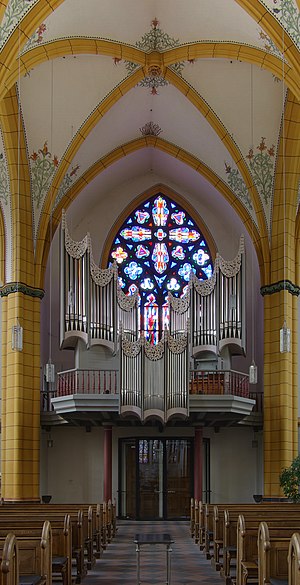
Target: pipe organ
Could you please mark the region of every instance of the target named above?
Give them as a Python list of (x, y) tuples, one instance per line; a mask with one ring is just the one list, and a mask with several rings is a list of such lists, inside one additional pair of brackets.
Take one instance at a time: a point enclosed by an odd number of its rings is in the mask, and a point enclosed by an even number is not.
[(232, 354), (245, 354), (245, 263), (244, 238), (241, 237), (238, 254), (233, 261), (226, 261), (218, 253), (216, 257), (214, 271), (211, 278), (200, 282), (192, 272), (189, 284), (189, 289), (184, 297), (178, 299), (169, 292), (170, 314), (170, 332), (174, 334), (186, 327), (188, 322), (191, 340), (191, 353), (195, 357), (205, 351), (211, 352), (218, 355), (224, 347), (228, 346)]
[(62, 348), (75, 348), (78, 340), (82, 338), (87, 348), (97, 344), (110, 348), (113, 354), (120, 354), (120, 413), (124, 415), (134, 415), (143, 420), (154, 416), (165, 422), (172, 416), (188, 416), (189, 376), (189, 356), (198, 357), (205, 351), (218, 356), (227, 345), (231, 353), (245, 353), (245, 264), (244, 240), (241, 236), (238, 254), (233, 261), (226, 261), (217, 253), (212, 277), (201, 282), (191, 271), (187, 293), (181, 298), (168, 294), (169, 312), (169, 330), (165, 329), (161, 339), (155, 345), (147, 340), (139, 326), (139, 299), (138, 290), (130, 296), (124, 294), (119, 283), (117, 264), (105, 269), (99, 268), (93, 258), (89, 233), (79, 242), (72, 240), (68, 230), (65, 214), (63, 212), (61, 235), (61, 300), (60, 331)]

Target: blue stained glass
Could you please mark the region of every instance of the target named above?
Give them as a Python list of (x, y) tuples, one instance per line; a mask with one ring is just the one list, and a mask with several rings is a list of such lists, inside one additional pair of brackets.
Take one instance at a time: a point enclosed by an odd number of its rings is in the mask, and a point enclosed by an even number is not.
[(171, 217), (175, 222), (178, 225), (182, 225), (185, 219), (185, 213), (183, 212), (172, 213)]
[(173, 291), (178, 291), (180, 289), (180, 285), (177, 280), (176, 278), (171, 278), (170, 282), (167, 285), (168, 290)]
[(188, 243), (192, 241), (195, 241), (199, 239), (200, 235), (196, 230), (190, 230), (186, 227), (181, 227), (183, 228), (175, 228), (170, 230), (169, 235), (170, 239), (181, 243)]
[(140, 285), (142, 289), (146, 290), (150, 290), (154, 289), (154, 285), (150, 278), (148, 277), (146, 278), (140, 282)]
[(178, 259), (181, 260), (185, 258), (185, 254), (184, 250), (182, 246), (176, 246), (172, 251), (172, 255), (173, 257)]
[(178, 270), (178, 274), (183, 277), (185, 281), (188, 281), (190, 277), (190, 273), (192, 270), (195, 274), (196, 271), (191, 265), (190, 263), (186, 263)]
[(137, 264), (138, 263), (131, 261), (128, 266), (125, 267), (124, 271), (127, 276), (132, 280), (136, 280), (142, 273), (143, 271), (142, 267)]
[(212, 266), (210, 265), (206, 267), (202, 267), (202, 270), (205, 274), (208, 279), (212, 277), (213, 269), (212, 271)]
[(166, 245), (164, 243), (158, 244), (156, 242), (152, 256), (152, 260), (154, 264), (155, 270), (160, 274), (161, 274), (166, 271), (169, 259), (169, 256)]
[(156, 226), (165, 226), (168, 218), (169, 212), (165, 199), (160, 196), (154, 201), (154, 206), (152, 212), (153, 219)]
[(136, 255), (140, 260), (140, 258), (144, 258), (148, 256), (149, 256), (150, 252), (148, 249), (141, 245), (140, 245), (138, 246), (137, 247)]
[(129, 295), (133, 295), (136, 291), (137, 290), (138, 290), (136, 285), (135, 284), (131, 284), (128, 289), (128, 291)]
[(138, 223), (142, 223), (140, 224), (146, 223), (144, 222), (150, 218), (148, 217), (150, 217), (148, 212), (136, 211), (136, 215)]
[(203, 267), (206, 262), (206, 261), (210, 259), (209, 255), (202, 249), (199, 249), (198, 251), (193, 254), (193, 258), (198, 265)]
[(159, 277), (155, 275), (154, 277), (160, 287), (162, 286), (166, 278), (166, 276), (162, 277)]
[(157, 343), (161, 337), (164, 326), (169, 324), (169, 306), (166, 301), (169, 290), (175, 296), (182, 296), (187, 292), (191, 269), (199, 279), (211, 278), (213, 267), (209, 249), (200, 230), (189, 214), (168, 197), (158, 192), (132, 211), (117, 233), (110, 251), (109, 262), (114, 258), (119, 258), (118, 268), (120, 283), (125, 294), (133, 294), (135, 290), (139, 289), (139, 321), (147, 339), (153, 343)]
[(155, 232), (154, 231), (154, 235), (158, 238), (157, 239), (160, 241), (164, 239), (167, 235), (166, 231), (165, 233), (161, 228), (159, 229)]

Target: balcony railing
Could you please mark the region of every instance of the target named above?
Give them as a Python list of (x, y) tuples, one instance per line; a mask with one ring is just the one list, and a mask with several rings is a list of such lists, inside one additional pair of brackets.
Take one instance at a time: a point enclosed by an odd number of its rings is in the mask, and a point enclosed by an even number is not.
[[(57, 373), (56, 381), (56, 387), (49, 390), (44, 389), (41, 393), (41, 411), (46, 412), (52, 411), (51, 398), (76, 394), (97, 394), (95, 395), (108, 394), (115, 395), (119, 393), (119, 370), (97, 370), (73, 369)], [(256, 412), (263, 412), (263, 394), (260, 392), (249, 391), (249, 375), (232, 370), (212, 371), (206, 371), (192, 370), (190, 373), (190, 394), (195, 395), (232, 395), (257, 400), (253, 410)]]
[(222, 395), (227, 394), (249, 398), (249, 375), (232, 370), (225, 370), (219, 371), (215, 370), (211, 371), (206, 371), (192, 370), (190, 380), (190, 394)]
[(56, 396), (64, 396), (72, 394), (117, 394), (119, 390), (118, 387), (118, 378), (119, 374), (118, 370), (96, 370), (75, 369), (59, 372), (57, 375)]

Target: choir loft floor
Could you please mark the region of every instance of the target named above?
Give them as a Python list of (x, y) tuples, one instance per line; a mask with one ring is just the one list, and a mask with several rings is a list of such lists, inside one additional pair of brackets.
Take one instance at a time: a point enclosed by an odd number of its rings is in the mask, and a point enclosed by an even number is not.
[[(212, 568), (210, 563), (191, 538), (189, 530), (189, 523), (182, 521), (137, 522), (124, 520), (117, 523), (118, 528), (116, 536), (97, 561), (95, 566), (84, 579), (83, 585), (124, 585), (128, 584), (135, 585), (137, 581), (136, 564), (136, 554), (134, 538), (137, 533), (169, 533), (174, 541), (171, 556), (171, 585), (222, 585), (223, 581), (219, 574)], [(141, 585), (151, 585), (162, 584), (166, 582), (166, 551), (164, 546), (158, 545), (148, 545), (141, 548)]]

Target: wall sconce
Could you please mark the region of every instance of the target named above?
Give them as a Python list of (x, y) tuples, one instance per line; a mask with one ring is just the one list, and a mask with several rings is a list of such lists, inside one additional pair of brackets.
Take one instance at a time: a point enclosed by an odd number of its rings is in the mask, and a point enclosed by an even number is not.
[(257, 366), (253, 360), (249, 368), (249, 383), (252, 384), (257, 384)]
[(13, 352), (14, 351), (22, 351), (23, 349), (23, 329), (17, 320), (17, 324), (12, 326), (12, 336), (11, 343)]
[(287, 328), (286, 320), (285, 322), (284, 320), (283, 326), (280, 330), (280, 353), (289, 353), (291, 350), (291, 332), (289, 328)]
[(55, 367), (53, 363), (52, 364), (50, 360), (49, 361), (45, 366), (44, 369), (44, 374), (46, 382), (49, 383), (53, 384), (55, 381)]

